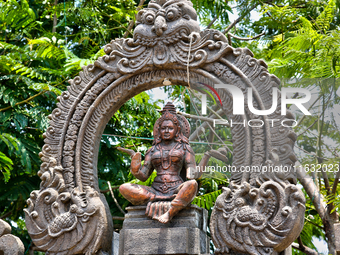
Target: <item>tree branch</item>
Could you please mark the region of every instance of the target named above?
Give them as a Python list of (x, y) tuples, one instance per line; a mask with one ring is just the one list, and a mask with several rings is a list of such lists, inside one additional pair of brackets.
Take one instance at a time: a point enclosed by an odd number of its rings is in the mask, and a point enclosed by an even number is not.
[(326, 34), (324, 32), (320, 27), (316, 21), (309, 15), (308, 15), (311, 19), (316, 25), (322, 34)]
[(310, 130), (308, 129), (311, 129), (318, 121), (320, 117), (320, 115), (313, 123), (302, 132), (296, 136), (298, 137), (302, 135), (308, 131)]
[(211, 28), (211, 27), (218, 18), (217, 14), (213, 19), (208, 25), (205, 29), (206, 30)]
[[(208, 122), (203, 122), (200, 127), (199, 127), (190, 135), (189, 140), (190, 141), (192, 142), (193, 141), (200, 135), (201, 135), (208, 126)], [(216, 113), (219, 114), (223, 114), (223, 109), (221, 109)], [(213, 117), (213, 115), (210, 116)]]
[[(338, 171), (335, 178), (332, 189), (332, 192), (330, 193), (334, 194), (336, 193), (336, 189), (338, 184), (339, 184), (340, 174), (340, 170), (338, 170)], [(340, 166), (340, 161), (339, 164)]]
[[(312, 156), (312, 157), (317, 159), (318, 158), (316, 154), (315, 153), (311, 153), (296, 145), (295, 146), (295, 147), (301, 150), (307, 154), (311, 156)], [(329, 160), (326, 158), (321, 157), (320, 159), (325, 160)], [(315, 174), (315, 172), (312, 172), (312, 174)]]
[(18, 105), (20, 105), (28, 102), (41, 95), (47, 92), (47, 90), (44, 90), (35, 95), (30, 97), (27, 99), (17, 103), (13, 106), (9, 106), (5, 108), (1, 109), (0, 108), (0, 112), (2, 112), (12, 108)]
[[(126, 31), (123, 36), (125, 38), (127, 38), (129, 34), (133, 34), (129, 31), (131, 31), (135, 23), (135, 20), (134, 19), (130, 21)], [(140, 11), (145, 1), (146, 0), (140, 0), (140, 2), (136, 9), (138, 13)]]
[[(225, 142), (221, 138), (215, 131), (214, 128), (212, 128), (210, 124), (208, 123), (210, 122), (205, 122), (211, 131), (221, 143), (225, 146), (226, 146)], [(202, 116), (195, 103), (193, 101), (193, 105), (194, 107), (196, 112), (201, 116)], [(188, 89), (189, 93), (193, 94), (196, 98), (200, 98), (196, 95), (196, 93), (190, 90), (189, 91)], [(228, 147), (224, 147), (231, 153), (232, 156), (233, 154), (233, 153)], [(212, 110), (211, 107), (210, 109)], [(215, 114), (217, 114), (216, 112)], [(190, 141), (190, 138), (189, 139)]]
[(223, 34), (226, 34), (238, 23), (247, 15), (253, 10), (256, 8), (257, 8), (258, 4), (254, 4), (251, 8), (243, 13), (244, 14), (240, 16), (226, 28), (223, 32)]
[(57, 20), (57, 14), (56, 16), (57, 8), (58, 0), (55, 0), (54, 2), (54, 6), (55, 10), (54, 11), (53, 24), (52, 33), (55, 33), (56, 32)]
[(296, 163), (297, 177), (298, 179), (311, 199), (315, 207), (315, 208), (319, 215), (322, 220), (326, 217), (326, 210), (325, 212), (326, 203), (323, 202), (323, 198), (311, 177), (307, 174), (304, 168), (299, 162)]
[(327, 196), (331, 194), (331, 189), (328, 177), (326, 171), (328, 170), (323, 168), (322, 171), (322, 175), (324, 180), (324, 184), (327, 192)]
[[(18, 105), (20, 105), (26, 103), (43, 94), (47, 92), (48, 92), (48, 90), (44, 90), (40, 92), (39, 93), (24, 100), (15, 104), (14, 106), (9, 106), (5, 108), (1, 109), (0, 108), (0, 112), (5, 111), (14, 107)], [(64, 79), (63, 81), (53, 86), (56, 87), (60, 85), (66, 81), (68, 79)]]
[(254, 40), (266, 34), (267, 33), (263, 32), (262, 33), (253, 37), (249, 38), (245, 38), (239, 37), (233, 34), (229, 33), (227, 35), (236, 39), (244, 41), (249, 41)]
[[(319, 95), (319, 96), (308, 109), (308, 111), (312, 109), (312, 106), (313, 108), (315, 104), (319, 101), (322, 96), (322, 94)], [(298, 122), (296, 126), (299, 126), (305, 118), (306, 116), (307, 115), (303, 115), (303, 116)]]
[[(332, 93), (331, 93), (327, 103), (324, 109), (323, 110), (323, 111), (313, 123), (307, 128), (302, 132), (296, 136), (298, 137), (305, 133), (306, 132), (316, 124), (316, 122), (318, 122), (320, 118), (324, 115), (325, 111), (326, 110), (328, 106), (331, 101), (331, 97), (333, 92), (332, 90)], [(318, 98), (317, 101), (319, 100)]]
[(0, 219), (5, 219), (5, 218), (10, 216), (12, 213), (12, 211), (10, 211), (6, 213), (0, 217)]
[(231, 47), (232, 45), (232, 40), (229, 32), (227, 35), (228, 43)]
[[(107, 190), (100, 190), (101, 193), (106, 193), (110, 192), (110, 189), (105, 189)], [(111, 188), (113, 189), (111, 190), (115, 190), (119, 189), (120, 186), (116, 186)]]
[[(317, 143), (318, 151), (317, 149), (318, 162), (319, 164), (323, 163), (323, 160), (319, 158), (322, 156), (322, 136), (324, 124), (324, 115), (322, 115), (322, 121), (319, 117), (318, 126), (318, 136)], [(322, 169), (322, 175), (324, 180), (324, 184), (327, 192), (327, 196), (330, 195), (330, 186), (328, 177), (326, 173), (325, 169)], [(323, 101), (322, 99), (323, 107), (323, 112), (325, 112), (326, 107), (325, 102), (325, 98), (323, 95)], [(332, 94), (333, 93), (331, 93), (330, 98)], [(321, 121), (321, 123), (319, 122)]]
[(317, 254), (319, 253), (314, 250), (304, 245), (303, 244), (301, 239), (299, 235), (298, 239), (297, 239), (299, 244), (295, 243), (292, 243), (292, 247), (301, 251), (308, 255), (319, 255)]
[(313, 222), (307, 218), (305, 216), (305, 220), (315, 226), (323, 230), (323, 227)]
[(304, 188), (306, 192), (311, 199), (313, 203), (315, 208), (323, 222), (323, 227), (326, 237), (328, 240), (328, 249), (330, 254), (335, 254), (335, 240), (334, 225), (332, 219), (331, 221), (330, 216), (326, 211), (326, 203), (324, 202), (324, 198), (322, 194), (321, 194), (311, 178), (311, 177), (307, 175), (305, 170), (298, 161), (296, 164), (297, 168), (297, 177), (300, 182)]
[(107, 181), (108, 186), (112, 197), (115, 203), (118, 208), (123, 214), (124, 216), (125, 214), (125, 213), (123, 209), (122, 209), (114, 195), (114, 193), (113, 193), (111, 185), (109, 181)]
[[(273, 6), (280, 7), (281, 8), (286, 7), (288, 6), (280, 5), (276, 5), (272, 3), (269, 1), (270, 2), (265, 2), (265, 3), (270, 5)], [(290, 6), (290, 8), (307, 8), (306, 4), (305, 6)]]

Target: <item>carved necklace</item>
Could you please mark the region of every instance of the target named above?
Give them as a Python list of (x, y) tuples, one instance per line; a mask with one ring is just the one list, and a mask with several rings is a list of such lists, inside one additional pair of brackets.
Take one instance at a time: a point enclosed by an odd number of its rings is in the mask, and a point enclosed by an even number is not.
[(161, 159), (161, 164), (163, 169), (165, 170), (169, 169), (172, 163), (171, 160), (171, 155), (176, 146), (177, 146), (178, 142), (171, 148), (171, 149), (168, 155), (168, 165), (166, 166), (164, 166), (163, 154), (163, 150), (161, 145), (160, 147)]

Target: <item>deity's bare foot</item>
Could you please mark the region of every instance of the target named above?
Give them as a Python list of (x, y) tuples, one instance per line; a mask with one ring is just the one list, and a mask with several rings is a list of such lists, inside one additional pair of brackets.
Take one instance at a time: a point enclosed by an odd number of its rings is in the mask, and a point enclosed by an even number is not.
[(169, 222), (170, 222), (170, 221), (183, 207), (174, 206), (170, 206), (169, 210), (165, 213), (159, 217), (158, 216), (158, 221), (165, 224)]
[(165, 224), (169, 222), (170, 222), (170, 221), (172, 217), (171, 218), (170, 214), (168, 210), (167, 212), (160, 216), (158, 219), (159, 222)]

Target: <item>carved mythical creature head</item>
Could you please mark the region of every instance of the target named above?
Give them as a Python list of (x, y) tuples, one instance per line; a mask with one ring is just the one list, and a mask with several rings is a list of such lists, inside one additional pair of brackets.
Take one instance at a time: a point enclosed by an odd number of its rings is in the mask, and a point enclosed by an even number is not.
[(134, 33), (135, 38), (137, 38), (137, 35), (141, 36), (145, 38), (151, 38), (164, 37), (175, 34), (180, 32), (185, 31), (187, 36), (191, 34), (191, 32), (195, 32), (199, 33), (200, 31), (199, 23), (197, 21), (197, 14), (190, 0), (153, 0), (149, 3), (148, 7), (140, 11), (137, 15), (137, 26)]
[(168, 102), (164, 107), (162, 111), (162, 115), (156, 122), (154, 128), (154, 145), (158, 144), (162, 141), (160, 129), (162, 124), (165, 120), (169, 120), (172, 121), (177, 131), (175, 139), (176, 142), (183, 142), (188, 144), (189, 142), (187, 137), (183, 134), (182, 129), (183, 123), (182, 125), (182, 120), (176, 113), (176, 109), (174, 105), (170, 102)]

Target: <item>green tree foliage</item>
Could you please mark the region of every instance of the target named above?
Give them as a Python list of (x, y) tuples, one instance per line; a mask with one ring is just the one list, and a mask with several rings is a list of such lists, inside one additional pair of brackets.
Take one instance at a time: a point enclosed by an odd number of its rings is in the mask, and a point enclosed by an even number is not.
[(275, 44), (274, 48), (270, 53), (272, 71), (276, 73), (279, 77), (288, 78), (298, 77), (299, 78), (326, 78), (339, 76), (339, 60), (340, 52), (338, 47), (334, 47), (334, 43), (339, 41), (339, 34), (337, 28), (330, 30), (331, 25), (334, 19), (334, 14), (336, 7), (334, 1), (330, 1), (325, 7), (324, 11), (315, 19), (311, 20), (305, 17), (301, 16), (296, 20), (295, 29), (279, 35), (275, 36), (273, 41)]

